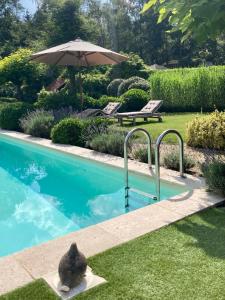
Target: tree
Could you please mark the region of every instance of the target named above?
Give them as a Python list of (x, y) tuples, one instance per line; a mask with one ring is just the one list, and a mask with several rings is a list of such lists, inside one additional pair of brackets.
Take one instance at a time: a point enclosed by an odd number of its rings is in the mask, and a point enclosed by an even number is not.
[(225, 31), (225, 5), (224, 0), (195, 0), (185, 1), (169, 0), (165, 1), (157, 0), (150, 0), (144, 5), (143, 12), (145, 12), (150, 9), (154, 9), (155, 12), (159, 13), (158, 23), (160, 23), (167, 18), (172, 27), (172, 31), (180, 30), (182, 32), (183, 36), (182, 40), (185, 40), (191, 37), (201, 42), (205, 41), (208, 39), (216, 39), (219, 35)]
[(22, 10), (22, 7), (19, 0), (1, 0), (0, 3), (0, 57), (3, 56), (3, 57), (7, 55), (12, 51), (14, 50), (16, 46), (20, 44), (20, 38), (19, 34), (20, 30), (19, 23), (20, 23), (19, 16)]

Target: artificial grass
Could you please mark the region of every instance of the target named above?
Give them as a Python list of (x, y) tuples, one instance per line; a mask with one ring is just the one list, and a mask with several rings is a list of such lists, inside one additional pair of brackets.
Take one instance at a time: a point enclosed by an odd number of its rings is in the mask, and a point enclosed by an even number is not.
[[(213, 208), (190, 217), (125, 244), (107, 251), (89, 259), (89, 263), (96, 273), (105, 278), (108, 283), (93, 289), (74, 298), (78, 300), (115, 300), (119, 299), (130, 300), (148, 299), (185, 300), (193, 299), (197, 300), (218, 299), (225, 299), (225, 208)], [(5, 296), (1, 296), (0, 300), (56, 300), (58, 298), (52, 294), (47, 286), (41, 279), (21, 289), (19, 289)]]
[[(159, 135), (164, 131), (168, 129), (175, 129), (179, 131), (185, 141), (186, 139), (186, 135), (187, 123), (192, 120), (198, 115), (201, 115), (197, 113), (175, 113), (173, 114), (165, 114), (163, 117), (163, 122), (158, 122), (158, 120), (156, 119), (151, 119), (150, 118), (148, 122), (143, 122), (143, 119), (138, 119), (136, 120), (136, 124), (135, 126), (131, 125), (133, 123), (129, 122), (124, 122), (123, 128), (119, 125), (117, 125), (118, 128), (129, 129), (135, 128), (136, 127), (140, 127), (145, 129), (149, 131), (154, 141), (155, 140), (156, 140)], [(171, 142), (175, 142), (177, 138), (173, 135), (168, 135), (165, 139), (164, 141)]]

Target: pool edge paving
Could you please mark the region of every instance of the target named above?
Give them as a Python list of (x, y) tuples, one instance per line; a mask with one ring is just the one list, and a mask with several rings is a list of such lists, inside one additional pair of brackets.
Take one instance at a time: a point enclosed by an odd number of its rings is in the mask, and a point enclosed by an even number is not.
[[(174, 197), (136, 210), (103, 222), (80, 230), (55, 239), (0, 259), (1, 270), (5, 270), (0, 275), (0, 295), (26, 284), (36, 279), (44, 276), (57, 270), (59, 260), (66, 251), (71, 243), (76, 241), (81, 251), (88, 257), (89, 257), (143, 235), (173, 223), (197, 212), (216, 205), (225, 200), (221, 196), (206, 192), (203, 178), (199, 178), (188, 175), (186, 179), (180, 178), (178, 172), (173, 171), (161, 168), (161, 179), (188, 187), (189, 191)], [(66, 153), (97, 161), (117, 167), (123, 168), (123, 158), (95, 152), (95, 151), (74, 146), (54, 144), (49, 140), (38, 138), (34, 138), (22, 133), (0, 130), (0, 134), (26, 142), (28, 142)], [(139, 162), (129, 161), (129, 170), (139, 173), (145, 174), (149, 174), (148, 165)]]

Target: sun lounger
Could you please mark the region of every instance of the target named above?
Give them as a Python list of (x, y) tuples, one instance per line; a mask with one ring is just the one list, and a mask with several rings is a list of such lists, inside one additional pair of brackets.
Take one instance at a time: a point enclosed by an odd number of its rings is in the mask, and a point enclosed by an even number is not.
[(113, 117), (120, 107), (121, 105), (121, 103), (117, 102), (109, 102), (105, 108), (101, 110), (102, 109), (87, 109), (82, 112), (81, 112), (77, 115), (82, 118), (93, 117), (98, 116), (109, 117)]
[(122, 126), (124, 120), (131, 120), (135, 125), (136, 119), (137, 118), (142, 118), (145, 120), (143, 121), (148, 121), (148, 118), (158, 118), (159, 122), (163, 121), (160, 113), (157, 113), (158, 110), (161, 106), (163, 102), (162, 100), (150, 100), (147, 104), (147, 105), (143, 107), (140, 111), (132, 112), (116, 113), (114, 117), (118, 119), (118, 121)]

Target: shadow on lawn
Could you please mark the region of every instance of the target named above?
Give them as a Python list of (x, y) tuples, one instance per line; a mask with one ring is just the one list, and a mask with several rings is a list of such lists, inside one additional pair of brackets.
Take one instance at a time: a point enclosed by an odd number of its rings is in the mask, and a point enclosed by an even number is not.
[[(209, 209), (195, 216), (190, 219), (187, 219), (183, 222), (179, 222), (174, 224), (179, 231), (193, 237), (197, 241), (195, 242), (189, 243), (189, 246), (201, 248), (208, 255), (212, 257), (220, 258), (221, 259), (225, 259), (225, 207)], [(198, 222), (195, 222), (195, 218), (198, 218)], [(199, 222), (199, 218), (202, 220)]]

